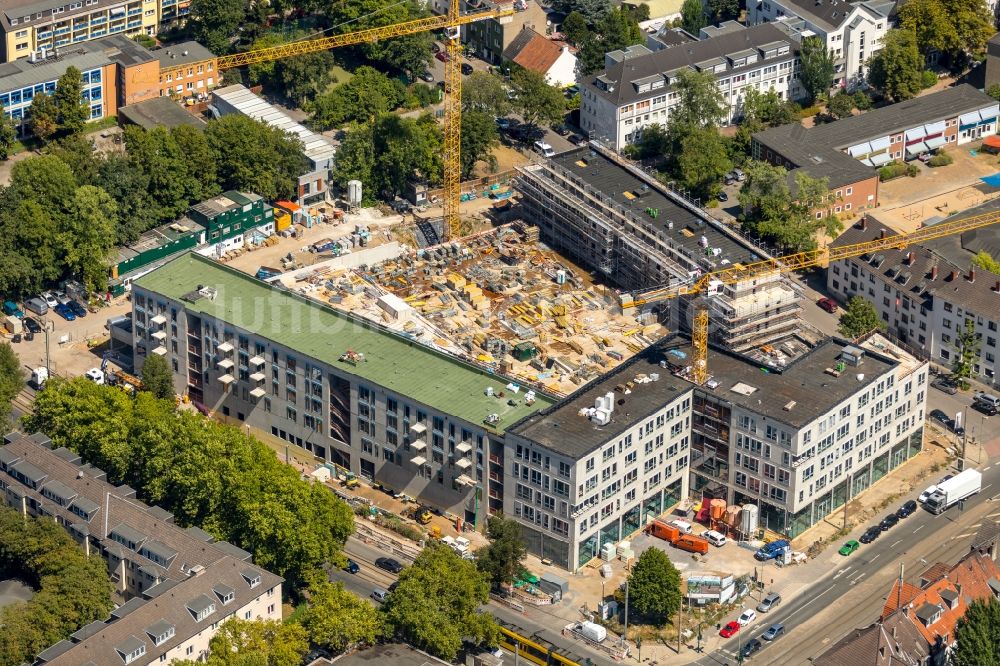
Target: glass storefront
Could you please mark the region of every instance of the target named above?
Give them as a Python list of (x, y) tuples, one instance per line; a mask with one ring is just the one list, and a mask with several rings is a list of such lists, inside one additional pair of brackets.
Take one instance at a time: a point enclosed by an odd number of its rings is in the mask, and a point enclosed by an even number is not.
[(636, 505), (625, 513), (622, 519), (622, 534), (626, 537), (639, 529), (641, 525), (641, 505)]
[(657, 492), (644, 500), (643, 505), (644, 522), (648, 522), (660, 515), (664, 509), (660, 492)]
[(621, 536), (619, 520), (615, 519), (602, 528), (599, 533), (600, 537), (600, 545), (602, 548), (605, 543), (617, 543)]
[(668, 508), (678, 503), (682, 500), (682, 496), (683, 480), (679, 478), (665, 489), (664, 494), (664, 509)]
[(580, 543), (578, 548), (577, 567), (582, 566), (598, 555), (598, 535), (595, 533)]
[(879, 456), (874, 459), (872, 465), (872, 475), (871, 479), (872, 483), (876, 482), (886, 475), (888, 471), (889, 454), (887, 452)]

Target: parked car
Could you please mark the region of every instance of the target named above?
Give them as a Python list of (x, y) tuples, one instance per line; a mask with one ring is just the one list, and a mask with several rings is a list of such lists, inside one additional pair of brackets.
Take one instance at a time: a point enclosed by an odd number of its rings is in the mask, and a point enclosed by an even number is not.
[(987, 416), (993, 416), (1000, 413), (1000, 409), (991, 405), (987, 403), (976, 401), (978, 402), (973, 402), (971, 408)]
[(822, 309), (832, 314), (836, 312), (838, 307), (836, 302), (832, 299), (827, 297), (823, 297), (817, 301), (817, 305)]
[(947, 377), (943, 376), (938, 376), (931, 384), (931, 386), (949, 395), (955, 395), (958, 391), (958, 387), (956, 383)]
[(752, 609), (744, 609), (737, 621), (741, 626), (745, 626), (756, 620), (756, 612)]
[(744, 659), (748, 658), (762, 648), (762, 644), (760, 640), (754, 638), (745, 643), (741, 652), (742, 656)]
[(849, 540), (838, 551), (840, 555), (844, 556), (848, 556), (855, 552), (859, 547), (859, 542), (855, 540)]
[(937, 422), (947, 430), (959, 436), (963, 436), (965, 433), (964, 428), (956, 425), (955, 420), (949, 417), (940, 409), (935, 409), (928, 415), (931, 419)]
[(745, 181), (746, 177), (745, 173), (742, 170), (737, 168), (732, 172), (735, 177), (737, 181), (741, 182)]
[(87, 311), (85, 307), (77, 301), (71, 300), (66, 306), (78, 317), (87, 317)]
[(781, 603), (782, 599), (779, 594), (773, 592), (767, 594), (763, 600), (757, 605), (756, 610), (760, 612), (768, 612), (776, 607)]
[(472, 74), (474, 70), (470, 64), (466, 63), (461, 63), (461, 73), (467, 76)]
[(25, 309), (37, 315), (41, 316), (47, 313), (50, 307), (42, 297), (35, 297), (27, 300), (24, 305)]
[(719, 547), (724, 546), (727, 540), (725, 535), (715, 530), (709, 530), (701, 534), (701, 536), (714, 546)]
[(741, 625), (736, 621), (731, 621), (723, 627), (720, 632), (720, 636), (724, 638), (729, 638), (739, 632)]
[(3, 303), (2, 309), (4, 314), (10, 316), (14, 316), (18, 318), (24, 318), (24, 312), (14, 301), (8, 300)]
[(381, 557), (376, 559), (375, 564), (377, 567), (394, 574), (398, 574), (402, 571), (403, 567), (398, 561), (392, 558)]
[(723, 202), (729, 201), (728, 200), (728, 196), (724, 191), (720, 191), (717, 196), (718, 201)]
[(543, 141), (536, 141), (534, 144), (535, 151), (545, 157), (553, 157), (555, 154), (555, 152), (551, 145)]
[(513, 119), (504, 117), (498, 117), (494, 119), (499, 130), (509, 130), (517, 125), (517, 121)]
[(76, 319), (76, 315), (70, 310), (68, 306), (64, 304), (60, 304), (53, 309), (57, 314), (63, 318), (68, 321), (73, 321)]
[(582, 145), (588, 142), (588, 138), (578, 134), (574, 134), (569, 137), (570, 144), (571, 143), (574, 145)]
[(887, 531), (896, 525), (899, 521), (899, 517), (894, 513), (888, 515), (881, 521), (880, 526), (881, 531)]
[(911, 515), (916, 511), (917, 507), (917, 502), (913, 500), (910, 500), (905, 503), (897, 510), (896, 514), (899, 519), (903, 519)]
[(735, 183), (736, 179), (734, 175), (730, 172), (731, 173), (727, 173), (724, 177), (724, 183), (727, 185), (731, 185)]
[(370, 597), (379, 603), (384, 603), (388, 599), (389, 593), (385, 590), (380, 588), (376, 588), (372, 590)]
[(433, 42), (431, 48), (432, 52), (436, 54), (442, 51), (439, 45), (435, 42)]
[(881, 530), (880, 526), (874, 526), (867, 529), (862, 535), (859, 540), (861, 543), (866, 544), (870, 543), (875, 540), (880, 536), (882, 530)]
[(450, 60), (450, 56), (445, 52), (439, 50), (435, 55), (436, 59), (442, 62), (447, 62)]
[(426, 71), (419, 75), (420, 79), (428, 83), (432, 83), (436, 80), (433, 75), (430, 71)]
[(46, 291), (41, 294), (40, 298), (42, 298), (48, 306), (54, 308), (61, 303), (56, 299), (55, 294), (51, 291)]
[(343, 570), (351, 574), (356, 574), (360, 571), (360, 567), (356, 562), (349, 558), (348, 557), (346, 564), (343, 568)]
[(553, 127), (554, 131), (561, 136), (567, 136), (570, 132), (569, 128), (564, 124), (558, 124)]
[(761, 636), (764, 640), (772, 641), (776, 639), (784, 633), (784, 628), (783, 624), (778, 623), (770, 626)]
[(34, 334), (41, 333), (43, 329), (42, 328), (38, 321), (31, 317), (25, 317), (23, 321), (23, 325), (30, 333)]

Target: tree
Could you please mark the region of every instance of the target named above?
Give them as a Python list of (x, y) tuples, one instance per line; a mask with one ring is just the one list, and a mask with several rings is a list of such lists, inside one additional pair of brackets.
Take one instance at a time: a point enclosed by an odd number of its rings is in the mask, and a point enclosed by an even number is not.
[(568, 15), (575, 12), (581, 15), (589, 25), (596, 25), (606, 14), (612, 10), (612, 3), (608, 0), (554, 0), (550, 4), (554, 11)]
[(85, 125), (90, 118), (90, 106), (82, 100), (83, 89), (81, 71), (73, 66), (69, 66), (64, 73), (57, 81), (54, 95), (59, 117), (60, 129), (67, 134), (75, 134), (83, 131)]
[(71, 273), (79, 275), (81, 280), (93, 291), (100, 290), (106, 286), (108, 260), (114, 243), (114, 228), (113, 221), (117, 213), (117, 206), (107, 193), (99, 188), (89, 185), (78, 188), (73, 196), (70, 214), (65, 221), (66, 225), (60, 234), (60, 242), (63, 247), (66, 267)]
[(232, 49), (232, 41), (235, 35), (238, 35), (246, 14), (246, 0), (192, 0), (188, 27), (193, 37), (214, 53), (219, 54), (229, 53)]
[(839, 119), (852, 116), (855, 106), (854, 96), (842, 91), (831, 98), (827, 105), (827, 111), (835, 118)]
[(333, 583), (322, 582), (310, 590), (311, 599), (302, 621), (312, 643), (337, 653), (342, 652), (354, 646), (374, 644), (383, 633), (382, 619), (374, 607), (367, 601), (344, 589), (343, 584), (339, 582)]
[(503, 516), (490, 516), (487, 525), (487, 534), (490, 544), (476, 552), (476, 560), (478, 568), (489, 577), (494, 587), (506, 584), (512, 584), (522, 569), (522, 563), (527, 553), (526, 545), (521, 535), (520, 525), (516, 520), (504, 518)]
[(682, 599), (680, 585), (680, 574), (663, 551), (654, 546), (644, 551), (637, 560), (628, 577), (628, 590), (631, 607), (651, 624), (662, 625), (679, 609)]
[(357, 69), (349, 82), (341, 84), (331, 91), (316, 98), (313, 105), (314, 111), (313, 123), (320, 129), (328, 129), (339, 128), (349, 122), (359, 122), (370, 123), (380, 116), (394, 110), (402, 103), (406, 91), (401, 83), (392, 79), (371, 67), (362, 66)]
[(886, 97), (896, 102), (912, 98), (922, 89), (922, 74), (924, 61), (917, 47), (915, 35), (912, 31), (901, 29), (887, 31), (883, 41), (883, 48), (870, 59), (868, 79), (871, 84), (882, 91)]
[(702, 0), (684, 0), (681, 9), (682, 24), (685, 31), (695, 36), (699, 35), (701, 29), (707, 25), (707, 21), (704, 12)]
[(556, 87), (549, 85), (542, 74), (523, 68), (517, 68), (512, 76), (511, 85), (516, 94), (515, 106), (527, 126), (534, 128), (541, 124), (554, 124), (561, 121), (565, 112), (565, 100), (561, 91)]
[(29, 128), (30, 132), (42, 142), (46, 142), (55, 134), (59, 127), (59, 110), (56, 102), (50, 94), (41, 93), (34, 96), (30, 107)]
[[(220, 625), (218, 631), (209, 644), (210, 653), (205, 663), (209, 666), (298, 666), (309, 647), (306, 629), (298, 623), (259, 619), (249, 620), (232, 617)], [(173, 664), (183, 666), (193, 666), (199, 662), (187, 660), (180, 661), (175, 660)]]
[(956, 330), (954, 345), (955, 356), (952, 367), (953, 375), (963, 390), (969, 389), (968, 379), (972, 377), (974, 366), (979, 359), (981, 343), (981, 338), (975, 328), (975, 321), (971, 318), (966, 318), (961, 330)]
[(462, 113), (461, 126), (461, 154), (462, 176), (463, 180), (472, 176), (476, 164), (480, 161), (485, 161), (491, 171), (496, 171), (497, 161), (491, 152), (499, 143), (499, 136), (494, 118), (490, 115), (481, 111), (466, 111)]
[(507, 89), (502, 79), (496, 75), (480, 71), (475, 71), (463, 81), (462, 90), (462, 96), (463, 112), (478, 111), (497, 117), (505, 117), (511, 112), (512, 108)]
[[(747, 177), (738, 197), (745, 212), (742, 221), (744, 229), (760, 235), (792, 252), (815, 249), (816, 244), (815, 233), (822, 228), (831, 236), (836, 234), (841, 223), (829, 209), (831, 201), (827, 179), (815, 179), (802, 172), (796, 173), (794, 180), (789, 184), (787, 171), (781, 167), (758, 161), (749, 161), (743, 168)], [(814, 213), (818, 210), (825, 210), (827, 214), (817, 221)]]
[(161, 399), (172, 399), (175, 395), (171, 373), (165, 357), (152, 354), (147, 356), (142, 367), (142, 381), (144, 390)]
[(298, 176), (310, 171), (301, 142), (297, 137), (240, 114), (232, 114), (210, 122), (205, 131), (205, 136), (214, 154), (218, 169), (218, 181), (223, 190), (253, 191), (268, 200), (273, 200), (291, 197), (296, 193)]
[(715, 23), (739, 18), (740, 14), (740, 5), (739, 0), (708, 0), (708, 9), (712, 22)]
[(1000, 275), (1000, 261), (995, 260), (990, 253), (985, 250), (981, 250), (972, 258), (971, 263), (975, 266), (983, 269), (998, 275)]
[(16, 353), (8, 342), (1, 342), (0, 347), (0, 424), (7, 433), (11, 428), (11, 403), (24, 386), (26, 374)]
[(2, 105), (0, 105), (0, 160), (5, 160), (9, 158), (11, 150), (17, 139), (17, 134), (12, 121), (6, 114)]
[(586, 18), (578, 11), (572, 10), (564, 19), (561, 26), (561, 32), (568, 41), (575, 46), (581, 46), (591, 35), (588, 22)]
[(688, 69), (684, 69), (677, 73), (677, 78), (673, 85), (673, 89), (678, 98), (677, 105), (670, 110), (669, 126), (683, 133), (690, 127), (706, 125), (717, 125), (726, 115), (726, 108), (723, 96), (718, 88), (715, 77), (711, 72), (698, 72)]
[(844, 312), (840, 317), (838, 328), (839, 332), (847, 338), (854, 339), (873, 331), (883, 331), (887, 328), (884, 322), (873, 305), (861, 296), (853, 296), (848, 302)]
[(947, 53), (957, 42), (958, 34), (955, 26), (951, 21), (941, 0), (910, 0), (900, 6), (898, 10), (899, 28), (910, 31), (914, 33), (919, 51), (926, 57), (935, 52)]
[(988, 95), (996, 100), (1000, 100), (1000, 84), (993, 84), (986, 89), (986, 92)]
[(955, 633), (956, 645), (950, 655), (950, 663), (956, 666), (995, 666), (1000, 663), (1000, 641), (996, 640), (1000, 633), (1000, 603), (993, 599), (975, 599), (970, 603), (963, 616), (958, 622)]
[(664, 157), (671, 146), (671, 138), (666, 128), (657, 122), (643, 127), (636, 143), (627, 147), (632, 157), (641, 159)]
[(400, 574), (398, 586), (389, 598), (384, 608), (386, 622), (392, 633), (433, 655), (449, 661), (454, 660), (465, 641), (478, 645), (495, 646), (499, 636), (498, 627), (491, 616), (480, 611), (478, 607), (488, 601), (489, 585), (486, 576), (478, 571), (475, 564), (458, 556), (451, 548), (437, 542), (431, 542), (417, 557), (413, 564)]
[(696, 127), (691, 128), (687, 135), (681, 140), (681, 152), (676, 158), (678, 171), (684, 186), (696, 196), (707, 199), (717, 195), (723, 177), (732, 167), (724, 141), (715, 127)]
[(967, 56), (973, 60), (978, 60), (985, 54), (987, 41), (996, 33), (993, 17), (989, 11), (985, 0), (940, 0), (951, 22), (955, 26), (956, 41), (950, 49), (952, 58), (956, 60), (965, 59), (961, 56)]
[(616, 49), (622, 49), (632, 45), (645, 43), (645, 35), (638, 24), (638, 13), (625, 7), (620, 7), (609, 11), (593, 24), (592, 30), (577, 35), (578, 43), (578, 70), (585, 75), (603, 69), (605, 54)]
[(802, 39), (800, 52), (801, 66), (799, 77), (806, 91), (812, 100), (827, 93), (833, 85), (835, 68), (832, 56), (821, 37), (816, 36), (809, 36)]

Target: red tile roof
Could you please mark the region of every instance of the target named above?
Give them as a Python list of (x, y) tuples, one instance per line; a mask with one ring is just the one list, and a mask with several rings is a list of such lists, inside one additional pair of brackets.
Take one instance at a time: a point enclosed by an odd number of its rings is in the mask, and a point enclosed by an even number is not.
[(886, 618), (900, 606), (905, 606), (923, 591), (918, 587), (907, 582), (903, 581), (901, 591), (900, 588), (900, 581), (897, 579), (894, 583), (882, 611), (882, 618)]
[(526, 27), (511, 43), (504, 52), (504, 57), (509, 59), (526, 69), (542, 74), (547, 74), (562, 53), (562, 47), (557, 43), (548, 39), (539, 33)]

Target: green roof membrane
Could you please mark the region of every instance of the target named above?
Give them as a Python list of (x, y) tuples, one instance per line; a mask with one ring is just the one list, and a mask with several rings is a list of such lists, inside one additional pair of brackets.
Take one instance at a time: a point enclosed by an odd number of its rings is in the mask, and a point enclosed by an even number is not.
[[(513, 394), (504, 388), (511, 380), (451, 357), (375, 324), (277, 287), (193, 253), (186, 253), (134, 282), (142, 288), (182, 302), (188, 310), (213, 317), (381, 386), (397, 394), (415, 399), (438, 411), (453, 415), (501, 434), (506, 428), (520, 419), (555, 403), (553, 398), (537, 391), (534, 405), (524, 405), (525, 386), (514, 396), (517, 405), (507, 403)], [(183, 298), (201, 287), (217, 289), (216, 297)], [(349, 350), (364, 355), (364, 360), (353, 364), (338, 359)], [(504, 398), (486, 395), (487, 386), (506, 393)], [(492, 426), (485, 422), (488, 415), (499, 414), (500, 421)]]

